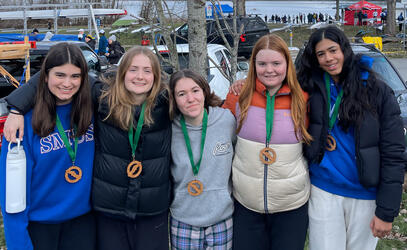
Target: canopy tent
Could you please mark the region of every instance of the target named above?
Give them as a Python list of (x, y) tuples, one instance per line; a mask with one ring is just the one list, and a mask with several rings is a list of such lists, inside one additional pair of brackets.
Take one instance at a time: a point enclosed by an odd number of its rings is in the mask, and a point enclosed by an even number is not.
[(228, 16), (229, 14), (233, 14), (233, 9), (230, 5), (226, 4), (221, 4), (220, 7), (217, 3), (214, 7), (212, 4), (208, 4), (210, 5), (207, 5), (205, 10), (206, 18), (209, 19), (214, 19), (214, 15), (215, 11), (219, 18), (221, 17), (220, 13), (220, 9), (222, 11), (224, 16)]
[(356, 25), (358, 21), (358, 17), (357, 15), (360, 10), (366, 17), (367, 15), (367, 19), (373, 20), (374, 22), (381, 23), (380, 16), (380, 15), (382, 11), (382, 7), (379, 6), (374, 4), (367, 1), (362, 0), (349, 6), (345, 9), (345, 25)]

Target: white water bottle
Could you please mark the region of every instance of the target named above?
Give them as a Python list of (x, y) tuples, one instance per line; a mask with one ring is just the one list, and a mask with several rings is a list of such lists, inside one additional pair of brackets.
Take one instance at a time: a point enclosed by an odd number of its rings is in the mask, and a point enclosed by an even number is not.
[(18, 213), (24, 211), (26, 207), (26, 157), (25, 152), (22, 145), (20, 145), (20, 141), (21, 140), (17, 139), (17, 146), (11, 148), (12, 142), (8, 146), (8, 151), (6, 161), (6, 196), (5, 209), (7, 213)]

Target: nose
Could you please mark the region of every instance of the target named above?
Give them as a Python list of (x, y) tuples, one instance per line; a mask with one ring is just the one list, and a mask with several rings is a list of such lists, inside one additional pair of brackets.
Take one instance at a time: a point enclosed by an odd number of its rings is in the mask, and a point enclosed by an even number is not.
[(268, 72), (272, 72), (274, 69), (273, 65), (271, 63), (267, 63), (266, 66), (266, 71)]
[(140, 69), (139, 71), (137, 71), (136, 75), (137, 79), (142, 79), (143, 77), (143, 73)]
[(190, 93), (189, 92), (186, 96), (188, 102), (192, 102), (194, 99), (192, 94)]
[(328, 53), (325, 54), (325, 60), (328, 61), (332, 60), (333, 58), (332, 54), (328, 52)]

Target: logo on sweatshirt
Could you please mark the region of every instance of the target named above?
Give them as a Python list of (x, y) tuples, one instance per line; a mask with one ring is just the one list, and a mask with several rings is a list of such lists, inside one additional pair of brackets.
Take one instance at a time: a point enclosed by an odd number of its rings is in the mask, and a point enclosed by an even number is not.
[[(40, 139), (40, 146), (41, 144), (40, 152), (41, 154), (45, 154), (47, 153), (65, 148), (64, 142), (63, 141), (58, 132), (56, 132)], [(93, 141), (94, 139), (94, 133), (93, 124), (91, 124), (85, 135), (81, 136), (78, 140), (78, 144), (80, 144), (86, 142)], [(72, 146), (74, 141), (72, 138), (72, 131), (70, 130), (66, 130), (65, 133), (66, 133), (68, 138), (71, 145)]]
[(225, 143), (219, 142), (218, 141), (214, 148), (213, 153), (214, 156), (218, 156), (230, 153), (231, 151), (232, 153), (232, 144), (229, 142)]

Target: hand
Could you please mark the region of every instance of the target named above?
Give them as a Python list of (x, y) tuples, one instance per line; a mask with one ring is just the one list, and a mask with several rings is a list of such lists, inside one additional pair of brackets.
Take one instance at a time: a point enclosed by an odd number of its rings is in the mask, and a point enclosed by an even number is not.
[(106, 55), (108, 58), (109, 54), (110, 53), (105, 53), (105, 57)]
[(7, 141), (16, 143), (16, 136), (18, 130), (19, 138), (22, 141), (24, 133), (24, 116), (10, 113), (9, 114), (4, 126), (4, 130), (3, 130), (5, 138)]
[(241, 91), (241, 89), (242, 89), (246, 79), (241, 79), (236, 81), (230, 86), (229, 91), (229, 92), (234, 94), (235, 95), (239, 95)]
[(386, 222), (382, 220), (375, 216), (374, 216), (370, 224), (370, 227), (372, 231), (373, 236), (375, 237), (382, 238), (387, 235), (389, 235), (392, 229), (392, 223), (390, 222)]

